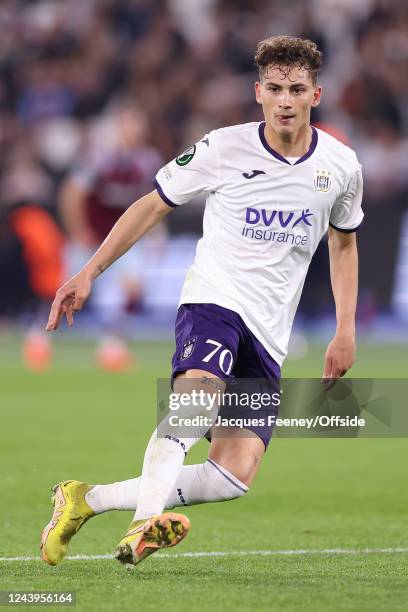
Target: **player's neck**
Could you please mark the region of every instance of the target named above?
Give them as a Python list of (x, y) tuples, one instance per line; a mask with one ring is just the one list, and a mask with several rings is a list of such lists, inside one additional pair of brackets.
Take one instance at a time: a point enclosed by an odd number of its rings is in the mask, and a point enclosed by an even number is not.
[(275, 131), (266, 122), (265, 131), (265, 137), (268, 144), (271, 148), (284, 157), (300, 157), (306, 154), (311, 145), (312, 137), (312, 130), (309, 124), (304, 126), (297, 132), (292, 134), (280, 134)]

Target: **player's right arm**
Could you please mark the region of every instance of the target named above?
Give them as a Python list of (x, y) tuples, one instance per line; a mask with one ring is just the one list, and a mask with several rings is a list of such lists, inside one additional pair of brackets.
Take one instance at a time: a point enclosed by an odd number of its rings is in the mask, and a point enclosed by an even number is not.
[(62, 318), (65, 314), (69, 325), (73, 325), (73, 316), (75, 312), (79, 311), (90, 294), (92, 283), (98, 276), (127, 251), (150, 229), (171, 211), (171, 207), (167, 206), (156, 190), (132, 204), (119, 219), (97, 251), (79, 272), (58, 289), (50, 311), (46, 331), (53, 331), (57, 329)]

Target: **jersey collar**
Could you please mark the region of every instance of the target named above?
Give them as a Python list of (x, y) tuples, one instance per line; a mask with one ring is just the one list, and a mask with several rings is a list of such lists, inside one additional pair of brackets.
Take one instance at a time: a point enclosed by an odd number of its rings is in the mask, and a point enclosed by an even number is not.
[(297, 165), (305, 161), (312, 155), (316, 148), (318, 141), (318, 133), (316, 129), (312, 126), (312, 137), (310, 146), (308, 151), (293, 164), (290, 163), (286, 158), (281, 155), (270, 146), (267, 141), (265, 135), (265, 122), (261, 122), (259, 125), (259, 136), (262, 143), (265, 149), (272, 155), (277, 159), (289, 165)]

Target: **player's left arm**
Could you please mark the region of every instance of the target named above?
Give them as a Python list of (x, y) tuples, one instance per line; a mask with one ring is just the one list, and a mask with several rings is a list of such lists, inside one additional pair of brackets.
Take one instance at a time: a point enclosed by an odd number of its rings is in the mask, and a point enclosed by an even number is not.
[(337, 326), (335, 336), (329, 344), (325, 356), (323, 378), (338, 378), (344, 375), (351, 367), (354, 361), (355, 351), (355, 320), (358, 286), (358, 256), (356, 236), (356, 232), (344, 233), (329, 226), (328, 237), (331, 284), (335, 302)]

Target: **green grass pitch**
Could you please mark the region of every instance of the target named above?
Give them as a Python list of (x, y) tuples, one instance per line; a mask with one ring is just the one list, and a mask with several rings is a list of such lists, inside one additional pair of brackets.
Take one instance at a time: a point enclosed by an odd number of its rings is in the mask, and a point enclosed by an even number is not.
[[(26, 372), (20, 366), (17, 340), (2, 336), (0, 351), (0, 590), (75, 590), (77, 598), (76, 610), (211, 611), (325, 611), (330, 610), (381, 611), (408, 610), (408, 553), (395, 550), (408, 548), (408, 452), (406, 439), (276, 439), (271, 444), (252, 490), (239, 501), (186, 508), (192, 523), (191, 535), (173, 551), (156, 555), (129, 573), (111, 559), (66, 560), (54, 569), (38, 561), (4, 561), (4, 557), (37, 557), (40, 531), (50, 516), (50, 486), (61, 479), (76, 478), (94, 483), (111, 482), (139, 475), (146, 442), (155, 424), (155, 386), (157, 378), (168, 375), (171, 344), (134, 344), (139, 366), (133, 373), (104, 375), (93, 367), (92, 346), (65, 336), (56, 337), (55, 365), (47, 372), (39, 375)], [(112, 553), (131, 518), (131, 512), (106, 513), (89, 522), (72, 542), (70, 555), (100, 555)], [(353, 376), (405, 377), (408, 350), (401, 346), (366, 346), (361, 345)], [(320, 376), (324, 347), (312, 346), (304, 361), (287, 361), (285, 376)], [(209, 445), (204, 440), (191, 451), (189, 462), (202, 461)], [(185, 553), (221, 552), (225, 555), (189, 556)], [(338, 548), (349, 553), (321, 552)]]

